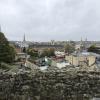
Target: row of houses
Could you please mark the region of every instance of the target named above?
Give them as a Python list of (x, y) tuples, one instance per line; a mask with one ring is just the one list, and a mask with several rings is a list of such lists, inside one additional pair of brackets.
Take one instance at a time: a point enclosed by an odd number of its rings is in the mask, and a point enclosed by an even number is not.
[[(58, 48), (56, 49), (55, 50), (55, 57), (48, 58), (44, 58), (46, 59), (40, 63), (39, 61), (37, 65), (42, 69), (45, 69), (49, 66), (54, 66), (59, 68), (60, 69), (64, 67), (72, 65), (77, 67), (80, 66), (85, 66), (83, 65), (91, 66), (95, 64), (98, 58), (99, 60), (100, 56), (100, 55), (94, 53), (83, 51), (80, 52), (79, 50), (77, 53), (77, 49), (80, 49), (82, 46), (86, 48), (87, 44), (86, 46), (87, 41), (83, 42), (82, 40), (81, 42), (78, 43), (80, 44), (75, 45), (75, 47), (76, 51), (73, 53), (69, 55), (68, 55), (64, 52), (61, 50), (65, 47), (62, 45), (56, 45), (52, 44), (54, 45), (42, 44), (43, 45), (38, 44), (32, 45), (32, 44), (30, 45), (34, 48), (38, 48), (39, 51), (42, 51), (42, 48), (48, 48), (52, 47), (53, 48)], [(26, 41), (25, 39), (25, 35), (23, 41), (23, 43), (22, 41), (20, 45), (15, 44), (17, 45), (16, 50), (18, 51), (17, 54), (16, 59), (17, 59), (21, 58), (26, 60), (27, 59), (31, 57), (25, 53), (24, 53), (20, 50), (25, 47), (28, 48), (29, 46)], [(49, 61), (49, 65), (48, 63)], [(46, 68), (43, 68), (44, 67)]]

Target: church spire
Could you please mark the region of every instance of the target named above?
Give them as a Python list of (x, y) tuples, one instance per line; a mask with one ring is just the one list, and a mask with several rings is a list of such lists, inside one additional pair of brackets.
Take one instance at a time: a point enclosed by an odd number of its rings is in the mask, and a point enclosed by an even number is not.
[(81, 36), (81, 40), (80, 43), (82, 47), (83, 44), (83, 40)]
[(85, 40), (87, 43), (87, 36)]
[(26, 41), (25, 34), (24, 35), (23, 41), (25, 42)]
[(82, 36), (81, 38), (81, 42), (83, 42)]

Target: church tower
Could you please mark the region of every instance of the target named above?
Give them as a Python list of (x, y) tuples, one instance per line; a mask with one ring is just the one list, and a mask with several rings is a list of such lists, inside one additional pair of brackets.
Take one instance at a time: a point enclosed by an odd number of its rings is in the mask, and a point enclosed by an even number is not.
[(84, 48), (84, 44), (81, 36), (80, 47), (80, 51), (82, 52)]
[(26, 42), (25, 33), (24, 35), (23, 42)]
[(85, 40), (85, 50), (87, 50), (88, 42), (87, 37)]
[(83, 41), (81, 36), (81, 42), (80, 40), (81, 47), (83, 45)]
[(24, 34), (22, 43), (21, 44), (22, 52), (26, 52), (26, 51), (29, 46), (26, 40), (25, 34)]

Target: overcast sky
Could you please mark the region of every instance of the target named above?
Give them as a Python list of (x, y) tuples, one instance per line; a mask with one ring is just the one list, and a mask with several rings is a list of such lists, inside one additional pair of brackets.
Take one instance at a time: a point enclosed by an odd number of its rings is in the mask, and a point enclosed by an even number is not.
[(0, 0), (0, 23), (2, 30), (2, 32), (4, 32), (6, 36), (9, 40), (21, 40), (23, 39), (23, 35), (26, 34), (26, 38), (27, 40), (38, 41), (48, 41), (53, 39), (54, 40), (80, 40), (82, 36), (84, 40), (87, 37), (88, 40), (100, 40), (100, 0)]

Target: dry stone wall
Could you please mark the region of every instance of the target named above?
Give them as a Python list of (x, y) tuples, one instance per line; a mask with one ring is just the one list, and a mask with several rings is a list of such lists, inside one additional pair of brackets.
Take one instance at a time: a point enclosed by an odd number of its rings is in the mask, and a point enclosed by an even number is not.
[(36, 75), (32, 75), (25, 73), (18, 74), (12, 75), (7, 73), (0, 73), (0, 100), (89, 100), (90, 97), (94, 97), (98, 95), (100, 95), (100, 73), (98, 72), (89, 72), (91, 73), (85, 72), (78, 72), (75, 74), (74, 74), (67, 72), (40, 72), (40, 71), (35, 74)]

